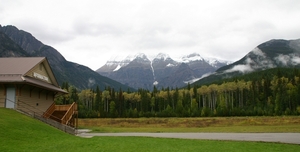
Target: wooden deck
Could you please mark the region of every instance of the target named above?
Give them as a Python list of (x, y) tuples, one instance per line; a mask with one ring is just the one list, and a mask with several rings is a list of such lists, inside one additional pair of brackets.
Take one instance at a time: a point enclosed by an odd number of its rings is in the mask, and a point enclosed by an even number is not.
[(77, 105), (74, 101), (74, 103), (67, 105), (55, 105), (55, 103), (52, 104), (43, 115), (44, 118), (48, 118), (56, 121), (61, 123), (72, 127), (77, 128), (78, 124), (78, 120), (77, 122), (78, 116)]

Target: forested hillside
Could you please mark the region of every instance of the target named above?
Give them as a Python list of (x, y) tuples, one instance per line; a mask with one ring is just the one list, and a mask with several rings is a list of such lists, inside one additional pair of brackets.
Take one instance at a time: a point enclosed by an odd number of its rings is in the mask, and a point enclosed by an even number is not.
[(201, 79), (194, 84), (201, 85), (206, 85), (219, 80), (232, 77), (240, 76), (245, 74), (268, 69), (279, 67), (292, 68), (296, 67), (299, 68), (300, 64), (300, 39), (290, 40), (275, 39), (263, 43), (259, 45), (239, 60), (233, 63), (223, 67), (219, 68), (216, 72)]
[(159, 91), (154, 87), (152, 92), (141, 89), (136, 92), (125, 92), (121, 90), (115, 90), (107, 87), (102, 93), (99, 89), (93, 90), (83, 90), (78, 94), (73, 88), (66, 85), (64, 87), (69, 89), (70, 94), (60, 98), (56, 102), (63, 102), (67, 103), (71, 101), (79, 101), (79, 111), (80, 117), (176, 117), (217, 116), (260, 116), (264, 115), (268, 116), (281, 115), (296, 115), (300, 114), (300, 70), (289, 68), (276, 68), (273, 69), (257, 72), (246, 75), (217, 82), (209, 85), (195, 86), (190, 85), (186, 88), (182, 89), (177, 89), (165, 88)]

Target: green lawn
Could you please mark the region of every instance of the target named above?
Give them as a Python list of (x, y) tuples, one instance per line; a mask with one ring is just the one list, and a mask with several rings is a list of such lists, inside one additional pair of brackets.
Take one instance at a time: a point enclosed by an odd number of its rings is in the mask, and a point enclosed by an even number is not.
[(195, 140), (175, 139), (154, 138), (142, 137), (103, 137), (83, 138), (63, 133), (63, 132), (24, 115), (18, 113), (12, 110), (0, 108), (0, 152), (14, 151), (62, 151), (66, 152), (70, 151), (74, 152), (75, 151), (120, 151), (124, 152), (129, 151), (141, 151), (145, 152), (150, 151), (173, 151), (219, 151), (270, 151), (274, 152), (279, 151), (300, 151), (300, 146), (298, 145), (273, 143), (251, 142), (220, 141)]

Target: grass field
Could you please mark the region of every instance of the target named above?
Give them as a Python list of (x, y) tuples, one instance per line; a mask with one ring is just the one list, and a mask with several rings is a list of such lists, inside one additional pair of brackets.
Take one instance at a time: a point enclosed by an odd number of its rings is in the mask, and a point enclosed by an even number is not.
[(79, 119), (79, 128), (85, 128), (90, 129), (94, 132), (239, 132), (237, 133), (244, 132), (278, 132), (276, 133), (285, 132), (300, 132), (300, 116), (289, 116), (287, 117), (283, 116), (281, 117), (220, 117), (198, 118), (133, 118), (101, 119)]
[(194, 140), (178, 139), (151, 138), (143, 137), (103, 137), (83, 138), (67, 134), (43, 123), (39, 121), (18, 113), (12, 110), (0, 108), (0, 151), (6, 152), (11, 151), (63, 151), (67, 152), (72, 151), (120, 151), (124, 152), (135, 151), (139, 151), (148, 152), (153, 151), (162, 152), (170, 151), (174, 152), (179, 151), (233, 151), (231, 152), (238, 151), (270, 151), (274, 152), (279, 151), (279, 152), (286, 151), (300, 151), (300, 146), (298, 145), (273, 143), (251, 142), (221, 141)]

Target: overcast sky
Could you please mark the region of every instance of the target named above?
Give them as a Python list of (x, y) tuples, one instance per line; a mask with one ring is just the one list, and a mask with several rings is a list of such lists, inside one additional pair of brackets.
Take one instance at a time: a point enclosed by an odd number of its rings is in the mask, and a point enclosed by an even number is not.
[(204, 57), (208, 56), (226, 60), (235, 61), (241, 58), (261, 43), (273, 39), (300, 39), (300, 0), (83, 0), (50, 0), (46, 1), (40, 0), (0, 0), (0, 23), (2, 26), (9, 25), (13, 25), (20, 29), (30, 33), (43, 43), (51, 46), (58, 50), (67, 60), (88, 66), (95, 71), (103, 65), (114, 55), (122, 55), (125, 57), (130, 54), (143, 53), (152, 55), (160, 53), (165, 53), (174, 58), (184, 54), (197, 53)]

